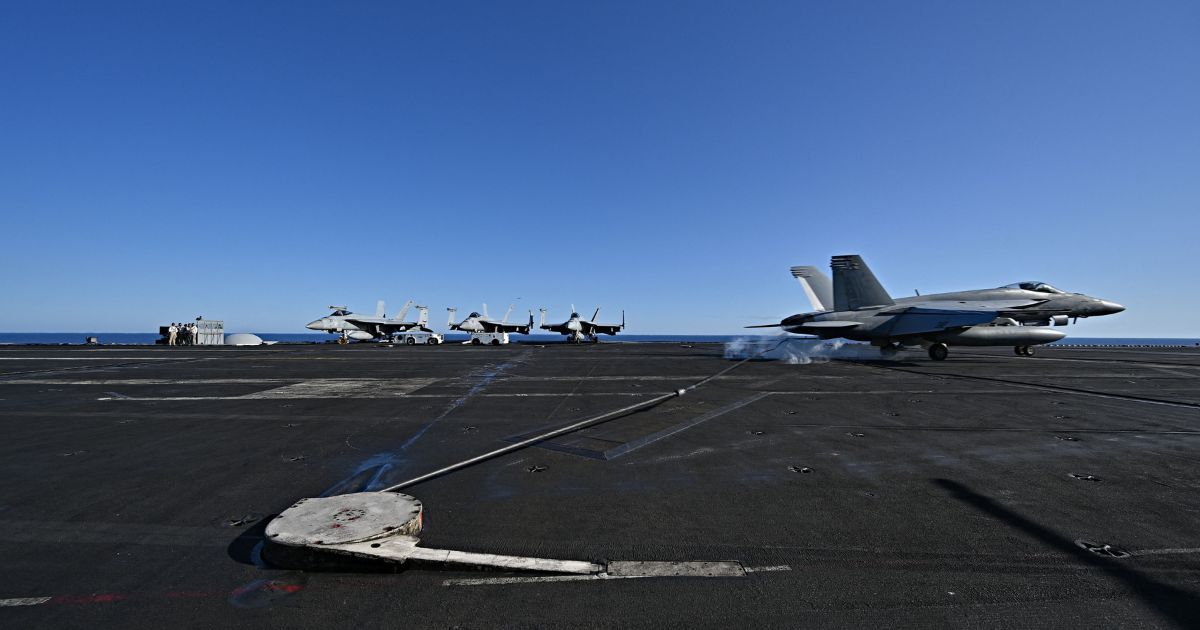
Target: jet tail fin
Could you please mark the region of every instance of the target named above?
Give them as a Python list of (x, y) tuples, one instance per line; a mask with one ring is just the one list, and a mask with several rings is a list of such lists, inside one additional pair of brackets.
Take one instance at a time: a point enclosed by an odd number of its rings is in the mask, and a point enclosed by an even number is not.
[(453, 307), (447, 307), (448, 315), (448, 326), (453, 326), (455, 322), (454, 323), (455, 316), (457, 309)]
[[(514, 308), (515, 304), (510, 304), (502, 320), (502, 323), (506, 323), (511, 313)], [(532, 323), (532, 311), (530, 311), (531, 315), (530, 318)]]
[(799, 281), (812, 306), (814, 311), (828, 311), (834, 308), (833, 286), (828, 276), (814, 266), (793, 266), (790, 273)]
[(540, 327), (544, 327), (546, 324), (546, 318), (547, 308), (540, 308)]
[(413, 304), (413, 300), (409, 299), (402, 308), (394, 318), (394, 319), (399, 320), (403, 320)]
[(854, 310), (867, 307), (894, 305), (893, 301), (860, 256), (856, 255), (842, 255), (832, 257), (834, 307), (835, 311)]
[(597, 307), (591, 319), (592, 322), (596, 322), (600, 311), (600, 307)]
[(418, 327), (423, 328), (427, 327), (428, 323), (429, 315), (429, 308), (426, 306), (422, 306), (418, 305), (417, 307), (419, 315), (417, 323)]
[(377, 307), (375, 315), (376, 318), (385, 318), (385, 303), (382, 299), (377, 302)]

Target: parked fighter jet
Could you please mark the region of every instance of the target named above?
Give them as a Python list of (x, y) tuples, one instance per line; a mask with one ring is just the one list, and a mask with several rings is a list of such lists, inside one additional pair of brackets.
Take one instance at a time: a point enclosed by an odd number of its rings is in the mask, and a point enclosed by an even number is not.
[[(1067, 325), (1068, 320), (1119, 313), (1125, 310), (1122, 305), (1082, 294), (1062, 291), (1044, 282), (1026, 281), (993, 288), (895, 298), (895, 304), (911, 304), (927, 302), (996, 301), (1000, 316), (1025, 325)], [(836, 308), (833, 287), (828, 277), (814, 266), (797, 266), (791, 268), (792, 275), (799, 280), (815, 311), (827, 311)]]
[(510, 305), (508, 311), (502, 320), (498, 322), (489, 318), (487, 304), (483, 304), (483, 314), (474, 311), (460, 323), (455, 324), (453, 320), (457, 311), (457, 308), (449, 308), (448, 327), (452, 330), (458, 330), (476, 333), (513, 333), (528, 334), (533, 326), (533, 318), (532, 311), (529, 312), (529, 319), (527, 324), (508, 323), (507, 320), (515, 305)]
[(374, 317), (350, 312), (345, 306), (329, 306), (334, 311), (329, 315), (309, 323), (306, 328), (341, 335), (337, 342), (344, 345), (350, 339), (363, 341), (388, 338), (395, 334), (412, 330), (432, 331), (428, 327), (428, 307), (416, 306), (420, 314), (418, 321), (414, 322), (402, 321), (414, 302), (410, 299), (393, 319), (385, 316), (385, 304), (382, 300), (377, 303), (377, 309)]
[(569, 319), (565, 322), (560, 324), (546, 324), (546, 318), (547, 309), (543, 308), (539, 309), (541, 314), (540, 328), (546, 330), (566, 335), (570, 343), (581, 343), (585, 341), (597, 343), (599, 334), (615, 335), (625, 327), (624, 311), (622, 311), (622, 320), (620, 324), (599, 324), (594, 321), (598, 315), (600, 308), (596, 308), (591, 320), (583, 320), (572, 304), (572, 312)]
[[(958, 299), (948, 298), (931, 300), (929, 296), (892, 300), (859, 255), (833, 257), (831, 263), (834, 273), (831, 296), (818, 295), (813, 307), (824, 306), (831, 297), (833, 309), (793, 315), (776, 325), (750, 327), (780, 327), (788, 332), (869, 342), (880, 347), (884, 356), (893, 354), (904, 345), (921, 345), (928, 348), (929, 356), (935, 360), (944, 360), (948, 355), (948, 345), (1013, 345), (1019, 355), (1032, 356), (1034, 345), (1048, 343), (1066, 337), (1065, 333), (1041, 326), (1019, 325), (1010, 315), (1027, 316), (1023, 309), (1037, 309), (1032, 322), (1064, 314), (1065, 306), (1039, 308), (1062, 294), (1017, 287), (1014, 291), (1027, 291), (1034, 296), (1013, 294), (1007, 299), (965, 299), (970, 292), (964, 292)], [(1098, 303), (1091, 315), (1122, 311), (1120, 305), (1087, 298)], [(822, 289), (809, 287), (815, 296)], [(794, 273), (803, 283), (805, 276)]]

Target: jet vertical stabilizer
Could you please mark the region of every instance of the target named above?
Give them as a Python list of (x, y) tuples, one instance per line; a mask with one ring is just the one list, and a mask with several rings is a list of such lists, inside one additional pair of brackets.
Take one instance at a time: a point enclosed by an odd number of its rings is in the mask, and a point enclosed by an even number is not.
[(859, 255), (841, 255), (832, 257), (834, 311), (851, 311), (868, 307), (894, 305), (893, 301)]
[(380, 319), (385, 318), (385, 303), (382, 299), (377, 302), (377, 307), (375, 317)]
[(393, 319), (399, 320), (403, 320), (409, 311), (414, 302), (410, 298), (405, 304), (399, 312)]
[(832, 310), (834, 305), (833, 292), (833, 287), (829, 277), (813, 266), (793, 266), (790, 273), (799, 281), (814, 310), (819, 312)]

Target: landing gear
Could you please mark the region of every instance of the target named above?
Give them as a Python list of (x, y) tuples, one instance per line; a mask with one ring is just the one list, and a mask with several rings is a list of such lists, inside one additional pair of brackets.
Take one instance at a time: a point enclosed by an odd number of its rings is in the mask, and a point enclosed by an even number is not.
[(348, 344), (348, 339), (346, 336), (342, 336), (338, 338), (337, 343), (340, 345), (344, 345)]
[(1035, 350), (1034, 346), (1016, 346), (1014, 349), (1016, 355), (1021, 356), (1031, 357), (1035, 355)]
[(899, 344), (887, 344), (880, 347), (880, 352), (882, 357), (887, 358), (894, 358), (900, 349)]
[(948, 356), (948, 347), (942, 343), (935, 343), (930, 345), (928, 351), (929, 356), (932, 360), (939, 361), (944, 361)]

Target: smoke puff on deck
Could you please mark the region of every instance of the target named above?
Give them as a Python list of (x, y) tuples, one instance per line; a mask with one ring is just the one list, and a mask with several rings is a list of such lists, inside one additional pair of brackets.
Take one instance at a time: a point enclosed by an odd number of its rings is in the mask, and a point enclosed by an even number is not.
[(842, 339), (826, 340), (781, 334), (772, 336), (761, 335), (740, 337), (725, 344), (724, 356), (728, 359), (740, 360), (749, 358), (767, 361), (783, 361), (789, 364), (805, 364), (826, 362), (833, 359), (868, 359), (877, 360), (882, 357), (877, 349), (868, 344), (849, 341)]

